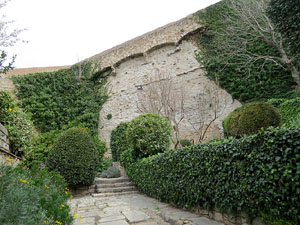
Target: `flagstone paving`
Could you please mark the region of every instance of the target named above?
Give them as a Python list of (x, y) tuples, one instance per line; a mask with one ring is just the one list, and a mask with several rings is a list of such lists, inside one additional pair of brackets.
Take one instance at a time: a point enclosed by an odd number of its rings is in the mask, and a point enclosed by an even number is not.
[(98, 197), (93, 197), (89, 195), (73, 198), (70, 204), (72, 212), (75, 217), (74, 225), (171, 225), (180, 225), (184, 224), (193, 225), (222, 225), (222, 224), (183, 210), (181, 210), (174, 208), (168, 204), (159, 202), (157, 200), (138, 193), (120, 196)]

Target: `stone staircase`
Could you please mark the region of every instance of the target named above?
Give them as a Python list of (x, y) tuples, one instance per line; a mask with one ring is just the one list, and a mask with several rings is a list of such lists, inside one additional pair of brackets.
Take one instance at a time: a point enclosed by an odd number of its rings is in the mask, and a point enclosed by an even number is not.
[(131, 183), (129, 179), (125, 177), (121, 177), (119, 178), (96, 178), (95, 181), (95, 193), (90, 194), (94, 197), (104, 197), (111, 196), (124, 195), (136, 193), (138, 192), (135, 186)]

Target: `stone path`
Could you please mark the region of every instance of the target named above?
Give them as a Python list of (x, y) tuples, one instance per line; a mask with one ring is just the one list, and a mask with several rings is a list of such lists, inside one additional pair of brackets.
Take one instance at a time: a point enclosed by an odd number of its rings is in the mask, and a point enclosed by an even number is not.
[(197, 215), (192, 213), (177, 209), (172, 207), (168, 204), (160, 202), (154, 199), (138, 193), (128, 195), (103, 197), (99, 198), (88, 195), (81, 197), (74, 197), (70, 203), (72, 212), (76, 219), (75, 220), (74, 225), (170, 225), (180, 225), (184, 224), (193, 225), (222, 225), (222, 224)]

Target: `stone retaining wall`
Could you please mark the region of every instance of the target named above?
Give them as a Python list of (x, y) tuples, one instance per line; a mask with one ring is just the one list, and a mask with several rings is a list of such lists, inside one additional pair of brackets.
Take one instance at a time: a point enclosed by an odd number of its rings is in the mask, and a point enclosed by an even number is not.
[(7, 165), (15, 166), (20, 163), (20, 159), (11, 153), (9, 149), (9, 145), (8, 132), (6, 128), (1, 124), (0, 125), (0, 165), (4, 164)]

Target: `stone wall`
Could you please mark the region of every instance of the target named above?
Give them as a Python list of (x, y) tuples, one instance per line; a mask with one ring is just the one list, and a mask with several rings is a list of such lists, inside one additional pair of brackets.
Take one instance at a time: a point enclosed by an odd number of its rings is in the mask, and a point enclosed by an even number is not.
[(92, 60), (99, 64), (99, 69), (101, 70), (110, 67), (115, 68), (123, 61), (134, 56), (147, 53), (160, 46), (167, 44), (178, 45), (183, 37), (202, 29), (204, 27), (197, 23), (193, 15), (190, 15), (182, 19), (174, 22), (173, 22), (142, 35), (112, 48), (98, 54), (87, 59), (88, 60)]
[[(99, 125), (99, 138), (109, 143), (111, 130), (117, 126), (121, 121), (128, 121), (145, 112), (152, 112), (151, 104), (159, 101), (158, 99), (149, 101), (152, 92), (159, 93), (168, 89), (174, 113), (173, 117), (175, 121), (181, 120), (179, 127), (179, 139), (189, 139), (198, 144), (199, 138), (209, 124), (209, 128), (203, 138), (206, 140), (213, 138), (222, 137), (223, 133), (222, 128), (222, 122), (227, 115), (233, 110), (241, 105), (238, 101), (233, 100), (231, 96), (224, 90), (220, 89), (216, 83), (207, 79), (204, 72), (195, 57), (195, 53), (198, 49), (196, 41), (198, 35), (205, 31), (205, 27), (197, 23), (191, 14), (190, 15), (178, 21), (174, 22), (138, 37), (87, 59), (95, 62), (100, 70), (112, 69), (113, 73), (108, 78), (108, 87), (110, 98), (103, 106), (100, 112)], [(9, 78), (12, 76), (16, 76), (24, 74), (40, 72), (48, 72), (70, 67), (54, 67), (40, 68), (18, 69), (0, 77), (0, 88), (11, 91), (14, 89), (13, 85)]]
[(20, 159), (12, 154), (9, 149), (9, 145), (8, 132), (6, 128), (1, 124), (0, 125), (0, 165), (4, 165), (2, 164), (8, 165), (15, 166), (20, 163)]
[[(201, 66), (195, 58), (195, 53), (198, 49), (193, 41), (193, 38), (182, 40), (178, 45), (162, 45), (149, 53), (137, 55), (129, 60), (120, 63), (115, 69), (115, 75), (108, 78), (108, 87), (110, 95), (109, 99), (103, 106), (100, 112), (99, 129), (99, 135), (100, 139), (106, 141), (109, 147), (110, 131), (122, 121), (128, 121), (142, 113), (141, 106), (149, 103), (149, 90), (156, 87), (159, 93), (160, 84), (164, 83), (172, 94), (172, 98), (175, 102), (176, 111), (180, 112), (180, 102), (182, 102), (182, 92), (184, 96), (184, 117), (180, 125), (180, 139), (193, 139), (197, 144), (201, 125), (207, 126), (210, 121), (213, 121), (207, 133), (205, 139), (217, 138), (222, 137), (223, 133), (222, 128), (222, 122), (227, 115), (233, 110), (241, 105), (238, 101), (234, 100), (226, 91), (219, 88), (219, 86), (212, 81), (208, 80)], [(213, 122), (214, 116), (216, 112), (217, 117)], [(174, 117), (181, 117), (179, 113)], [(108, 115), (112, 115), (111, 120)]]

